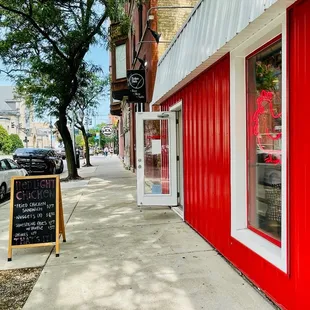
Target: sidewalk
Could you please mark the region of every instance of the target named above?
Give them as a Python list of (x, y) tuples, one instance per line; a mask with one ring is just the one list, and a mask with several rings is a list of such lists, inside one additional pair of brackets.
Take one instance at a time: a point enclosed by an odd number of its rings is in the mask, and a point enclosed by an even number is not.
[(80, 169), (80, 174), (85, 180), (62, 184), (67, 239), (67, 243), (61, 243), (60, 257), (56, 258), (54, 252), (49, 256), (49, 249), (39, 248), (13, 251), (13, 262), (6, 263), (8, 213), (7, 206), (0, 207), (0, 269), (28, 267), (46, 265), (23, 309), (39, 309), (81, 310), (85, 309), (116, 310), (185, 310), (208, 309), (275, 309), (233, 270), (205, 241), (168, 208), (164, 207), (139, 209), (136, 204), (135, 191), (135, 175), (123, 168), (118, 158), (115, 156), (106, 158), (100, 157), (92, 158), (94, 167)]

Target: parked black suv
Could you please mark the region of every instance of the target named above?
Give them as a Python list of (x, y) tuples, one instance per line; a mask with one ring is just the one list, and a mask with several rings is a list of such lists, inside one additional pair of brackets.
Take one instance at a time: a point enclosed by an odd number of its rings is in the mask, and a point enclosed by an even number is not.
[(27, 170), (29, 174), (34, 173), (54, 174), (58, 173), (62, 173), (64, 168), (63, 161), (55, 151), (51, 149), (29, 148), (18, 148), (13, 155), (13, 159), (23, 168)]

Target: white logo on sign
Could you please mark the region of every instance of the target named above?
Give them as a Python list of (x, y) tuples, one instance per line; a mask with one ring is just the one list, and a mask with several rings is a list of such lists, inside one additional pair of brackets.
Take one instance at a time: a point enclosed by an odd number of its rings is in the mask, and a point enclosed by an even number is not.
[(130, 76), (129, 81), (130, 86), (134, 89), (139, 89), (143, 87), (144, 85), (144, 80), (143, 76), (137, 73), (134, 73), (134, 74)]
[(111, 135), (112, 133), (112, 128), (108, 127), (104, 127), (103, 129), (102, 127), (102, 133), (105, 135)]

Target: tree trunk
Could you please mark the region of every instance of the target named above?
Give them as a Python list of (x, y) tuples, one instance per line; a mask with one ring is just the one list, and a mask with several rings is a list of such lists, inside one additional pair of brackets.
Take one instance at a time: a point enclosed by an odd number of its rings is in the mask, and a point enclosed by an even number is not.
[(84, 125), (82, 125), (81, 128), (82, 133), (85, 144), (85, 152), (86, 152), (85, 156), (86, 160), (86, 165), (84, 165), (88, 167), (92, 166), (90, 162), (89, 145), (88, 137), (85, 129)]
[(57, 126), (65, 147), (66, 156), (68, 171), (68, 175), (67, 179), (69, 180), (78, 179), (80, 178), (77, 171), (77, 166), (75, 161), (73, 145), (71, 136), (67, 126), (67, 118), (65, 114), (66, 113), (60, 113), (60, 114)]

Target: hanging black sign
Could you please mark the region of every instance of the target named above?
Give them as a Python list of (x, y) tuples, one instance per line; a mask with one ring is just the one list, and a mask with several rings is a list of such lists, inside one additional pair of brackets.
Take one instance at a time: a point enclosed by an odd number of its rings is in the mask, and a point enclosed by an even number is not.
[(145, 71), (146, 70), (128, 70), (127, 73), (127, 81), (129, 90), (131, 94), (131, 98), (136, 101), (141, 102), (145, 102), (146, 100)]

